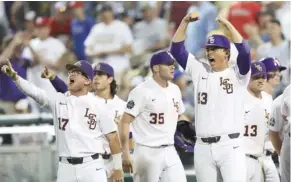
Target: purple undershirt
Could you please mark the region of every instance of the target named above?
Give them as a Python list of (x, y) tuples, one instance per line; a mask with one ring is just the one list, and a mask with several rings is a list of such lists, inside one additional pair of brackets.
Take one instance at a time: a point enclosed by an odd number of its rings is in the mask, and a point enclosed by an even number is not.
[[(234, 43), (238, 51), (237, 64), (241, 75), (246, 75), (250, 69), (251, 62), (250, 55), (250, 50), (244, 40), (242, 43)], [(175, 42), (177, 43), (172, 42), (171, 44), (170, 51), (171, 53), (180, 65), (185, 70), (186, 68), (188, 56), (189, 53), (188, 52), (185, 48), (184, 43), (184, 41), (180, 41), (182, 42)]]
[(50, 82), (51, 82), (53, 86), (57, 91), (58, 92), (64, 93), (68, 91), (67, 87), (64, 81), (62, 80), (57, 76), (56, 76), (54, 80), (50, 80)]

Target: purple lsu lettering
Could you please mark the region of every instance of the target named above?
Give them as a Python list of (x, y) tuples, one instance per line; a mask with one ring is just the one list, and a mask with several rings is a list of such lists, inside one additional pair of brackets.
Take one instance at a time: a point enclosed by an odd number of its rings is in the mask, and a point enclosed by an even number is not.
[(85, 117), (89, 118), (88, 119), (87, 124), (88, 122), (89, 128), (89, 129), (94, 130), (96, 127), (97, 123), (96, 116), (98, 115), (91, 113), (89, 113), (89, 108), (86, 108), (86, 112), (84, 116)]

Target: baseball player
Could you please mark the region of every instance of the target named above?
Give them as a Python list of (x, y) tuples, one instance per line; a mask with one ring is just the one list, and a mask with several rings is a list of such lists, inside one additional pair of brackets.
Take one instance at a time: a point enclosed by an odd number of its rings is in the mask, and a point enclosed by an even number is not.
[[(92, 87), (94, 91), (94, 95), (95, 95), (98, 101), (108, 112), (111, 117), (112, 117), (116, 124), (118, 124), (124, 111), (126, 104), (126, 102), (121, 99), (116, 95), (117, 87), (116, 82), (114, 78), (114, 70), (109, 64), (105, 63), (100, 63), (94, 66), (94, 74), (93, 83)], [(67, 87), (62, 80), (57, 77), (52, 71), (46, 68), (42, 73), (43, 77), (50, 79), (51, 82), (57, 91), (64, 93), (67, 91)], [(104, 142), (105, 153), (103, 157), (107, 171), (108, 178), (110, 178), (113, 171), (113, 161), (108, 141), (105, 137)]]
[[(273, 101), (273, 97), (272, 97), (274, 89), (280, 84), (280, 75), (281, 71), (286, 70), (286, 67), (280, 65), (280, 61), (275, 58), (269, 57), (259, 60), (265, 65), (267, 73), (267, 81), (264, 87), (264, 92), (262, 92), (264, 96), (268, 98), (268, 99), (264, 100), (266, 101), (266, 121), (269, 127), (270, 119), (271, 108)], [(280, 180), (278, 172), (273, 160), (272, 159), (272, 154), (273, 154), (275, 150), (270, 140), (269, 135), (269, 130), (267, 130), (266, 135), (264, 150), (264, 155), (262, 159), (263, 161), (263, 167), (264, 177), (266, 182), (279, 182)]]
[(284, 138), (283, 141), (280, 155), (281, 157), (280, 163), (281, 177), (282, 182), (290, 182), (290, 98), (290, 84), (284, 91), (282, 95), (283, 95), (281, 109), (281, 113), (285, 122), (287, 122), (286, 131), (284, 134)]
[(18, 76), (11, 66), (9, 61), (0, 69), (14, 80), (16, 84), (26, 95), (31, 97), (41, 105), (50, 108), (52, 111), (57, 140), (57, 146), (59, 159), (58, 176), (57, 182), (72, 181), (92, 182), (99, 181), (107, 181), (106, 173), (103, 160), (101, 156), (104, 152), (102, 136), (105, 135), (109, 142), (110, 147), (114, 163), (114, 171), (112, 175), (114, 181), (122, 182), (123, 180), (121, 153), (119, 138), (116, 132), (116, 126), (113, 120), (97, 101), (95, 97), (88, 93), (93, 79), (93, 70), (90, 64), (85, 61), (81, 61), (74, 64), (67, 64), (66, 67), (69, 71), (68, 82), (68, 90), (65, 94), (54, 92), (47, 92), (37, 87)]
[[(179, 90), (178, 86), (170, 82), (174, 76), (174, 57), (167, 51), (160, 51), (153, 54), (150, 63), (153, 74), (152, 78), (141, 83), (130, 92), (124, 114), (121, 121), (120, 131), (123, 153), (123, 168), (125, 172), (133, 172), (133, 178), (135, 182), (156, 182), (160, 180), (164, 182), (186, 182), (186, 175), (181, 161), (174, 146), (174, 136), (176, 129), (179, 116), (185, 111), (180, 90)], [(129, 128), (131, 123), (135, 145), (133, 160), (133, 169), (132, 166), (129, 148), (129, 140), (128, 142)]]
[(282, 155), (281, 151), (283, 143), (288, 145), (289, 146), (290, 139), (288, 135), (289, 132), (288, 127), (288, 122), (285, 121), (282, 116), (281, 111), (281, 105), (283, 101), (283, 96), (282, 94), (276, 98), (273, 102), (272, 104), (270, 117), (271, 117), (269, 124), (269, 137), (275, 150), (279, 156), (281, 158), (279, 158), (281, 181), (284, 181), (284, 176), (285, 176), (289, 173), (289, 169), (287, 172), (286, 169), (286, 165), (287, 157), (290, 158), (288, 152), (287, 156)]
[(184, 17), (172, 40), (171, 52), (177, 61), (192, 78), (194, 84), (195, 114), (195, 126), (197, 138), (194, 155), (194, 164), (197, 181), (202, 182), (216, 182), (219, 174), (221, 174), (223, 181), (230, 182), (246, 182), (246, 165), (245, 154), (242, 146), (242, 139), (244, 128), (244, 96), (250, 77), (250, 52), (242, 37), (229, 21), (218, 16), (217, 21), (227, 28), (231, 34), (232, 40), (238, 50), (237, 63), (230, 67), (228, 63), (230, 55), (230, 42), (228, 38), (222, 35), (213, 35), (208, 38), (206, 47), (209, 64), (205, 64), (199, 61), (190, 53), (185, 48), (184, 44), (186, 27), (189, 23), (199, 20), (199, 13), (193, 12)]
[(247, 173), (247, 182), (260, 182), (261, 178), (261, 165), (258, 158), (263, 155), (264, 144), (265, 140), (265, 133), (267, 126), (265, 115), (265, 105), (264, 98), (262, 94), (263, 88), (266, 78), (266, 69), (263, 63), (259, 62), (253, 62), (251, 65), (251, 79), (248, 85), (248, 90), (245, 96), (245, 122), (244, 143), (244, 147), (246, 155)]

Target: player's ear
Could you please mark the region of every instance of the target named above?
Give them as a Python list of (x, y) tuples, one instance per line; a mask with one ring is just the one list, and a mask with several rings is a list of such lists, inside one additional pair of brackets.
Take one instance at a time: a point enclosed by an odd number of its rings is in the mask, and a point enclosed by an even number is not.
[(158, 72), (159, 71), (159, 67), (160, 66), (156, 65), (155, 66), (154, 65), (152, 69), (153, 71), (154, 72)]
[(85, 85), (88, 86), (90, 86), (92, 82), (90, 79), (86, 79), (85, 81)]
[(110, 83), (112, 83), (113, 79), (113, 77), (108, 77), (109, 84)]

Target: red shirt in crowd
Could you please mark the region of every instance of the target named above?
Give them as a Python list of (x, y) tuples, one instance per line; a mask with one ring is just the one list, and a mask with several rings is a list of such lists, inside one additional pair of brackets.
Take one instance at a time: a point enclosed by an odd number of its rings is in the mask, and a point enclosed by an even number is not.
[(55, 36), (54, 37), (61, 35), (70, 35), (71, 33), (71, 20), (68, 18), (65, 22), (64, 24), (60, 22), (56, 21), (56, 19), (54, 18), (51, 19), (51, 25), (50, 23), (51, 29), (51, 36)]
[(244, 38), (248, 38), (248, 36), (243, 29), (243, 27), (247, 24), (257, 24), (258, 14), (261, 10), (262, 9), (262, 5), (260, 3), (256, 2), (238, 2), (236, 3), (230, 7), (228, 14), (228, 19), (234, 26)]

